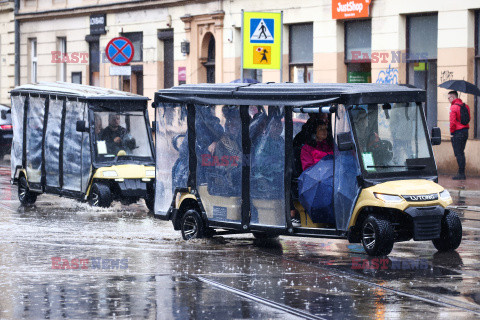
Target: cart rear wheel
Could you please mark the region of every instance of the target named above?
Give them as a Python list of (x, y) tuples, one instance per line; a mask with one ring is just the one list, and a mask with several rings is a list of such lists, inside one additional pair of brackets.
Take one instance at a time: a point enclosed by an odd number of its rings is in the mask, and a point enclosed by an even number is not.
[(203, 238), (205, 229), (203, 223), (202, 219), (199, 213), (195, 209), (191, 209), (186, 211), (181, 220), (181, 228), (182, 236), (184, 240), (188, 240), (198, 238)]
[(461, 242), (462, 238), (462, 225), (457, 213), (454, 211), (450, 211), (446, 213), (442, 219), (441, 225), (441, 229), (440, 238), (432, 240), (433, 243), (436, 249), (441, 252), (454, 250), (458, 248)]
[(106, 208), (110, 206), (112, 202), (112, 198), (110, 189), (107, 185), (100, 183), (94, 183), (92, 187), (92, 189), (89, 196), (89, 204), (94, 207), (102, 207)]
[(37, 198), (37, 194), (33, 192), (30, 191), (28, 185), (26, 178), (22, 175), (19, 179), (18, 184), (18, 198), (22, 205), (31, 205), (35, 203)]
[(394, 243), (394, 231), (391, 223), (387, 220), (377, 216), (371, 215), (364, 221), (362, 228), (362, 243), (365, 250), (369, 255), (374, 256), (381, 256), (388, 255), (392, 251)]

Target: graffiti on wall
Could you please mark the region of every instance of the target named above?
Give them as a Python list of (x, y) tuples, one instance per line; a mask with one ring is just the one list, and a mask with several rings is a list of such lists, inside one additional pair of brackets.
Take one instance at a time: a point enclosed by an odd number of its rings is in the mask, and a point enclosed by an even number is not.
[(453, 78), (453, 72), (448, 70), (446, 70), (441, 72), (440, 83), (446, 82), (446, 81), (454, 79)]
[(388, 67), (388, 68), (384, 70), (380, 70), (377, 76), (377, 78), (376, 83), (391, 84), (398, 84), (398, 69), (394, 68), (391, 68), (390, 63)]

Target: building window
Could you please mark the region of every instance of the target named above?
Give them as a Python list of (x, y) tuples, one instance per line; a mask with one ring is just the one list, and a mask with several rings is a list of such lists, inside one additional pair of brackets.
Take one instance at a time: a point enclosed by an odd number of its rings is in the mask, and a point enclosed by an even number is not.
[[(480, 84), (480, 11), (476, 11), (475, 14), (475, 83), (478, 87)], [(474, 138), (480, 138), (480, 98), (475, 95), (474, 112), (472, 115), (474, 127)]]
[(299, 24), (291, 25), (289, 29), (289, 53), (290, 81), (297, 83), (298, 82), (302, 83), (313, 82), (313, 26), (312, 22), (307, 24)]
[(30, 51), (30, 82), (32, 83), (36, 83), (37, 81), (37, 69), (38, 65), (37, 50), (37, 40), (35, 39), (29, 39), (29, 43), (30, 43), (29, 47)]
[(72, 83), (78, 84), (82, 84), (82, 72), (73, 72), (72, 71), (71, 76)]
[(62, 61), (59, 65), (58, 72), (58, 80), (61, 81), (65, 82), (67, 77), (66, 63), (64, 57), (66, 56), (67, 52), (67, 41), (65, 37), (58, 37), (57, 40), (58, 51), (60, 52), (60, 57), (62, 57)]
[(141, 32), (134, 32), (130, 33), (124, 33), (120, 35), (128, 39), (132, 42), (134, 49), (134, 55), (132, 61), (133, 62), (141, 62), (143, 59), (143, 33)]
[(347, 66), (347, 82), (352, 83), (371, 83), (371, 20), (361, 20), (359, 21), (345, 21), (344, 25), (345, 27), (345, 62)]
[(427, 124), (429, 128), (437, 125), (437, 49), (438, 27), (438, 17), (436, 14), (407, 16), (407, 83), (427, 91), (427, 100), (424, 105), (424, 109), (427, 120)]

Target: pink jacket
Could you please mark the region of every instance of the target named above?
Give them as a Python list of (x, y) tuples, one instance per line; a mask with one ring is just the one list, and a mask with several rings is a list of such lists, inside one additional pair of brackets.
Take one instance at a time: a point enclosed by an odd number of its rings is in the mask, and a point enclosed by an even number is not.
[(300, 157), (302, 165), (302, 169), (305, 170), (319, 162), (321, 159), (327, 155), (333, 155), (333, 150), (331, 146), (325, 141), (317, 142), (316, 148), (306, 144), (302, 148)]

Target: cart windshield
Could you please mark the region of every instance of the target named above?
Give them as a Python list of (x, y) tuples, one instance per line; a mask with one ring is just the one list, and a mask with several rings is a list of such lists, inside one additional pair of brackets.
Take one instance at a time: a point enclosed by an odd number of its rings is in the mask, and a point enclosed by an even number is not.
[(95, 152), (97, 161), (103, 162), (108, 161), (134, 160), (152, 159), (152, 151), (150, 147), (149, 132), (143, 111), (133, 111), (131, 112), (94, 112), (94, 118)]
[(368, 174), (383, 173), (417, 172), (419, 175), (435, 168), (435, 165), (428, 142), (428, 137), (421, 111), (420, 106), (415, 103), (386, 103), (383, 104), (355, 105), (350, 111), (352, 126), (356, 140), (360, 162), (364, 171)]

